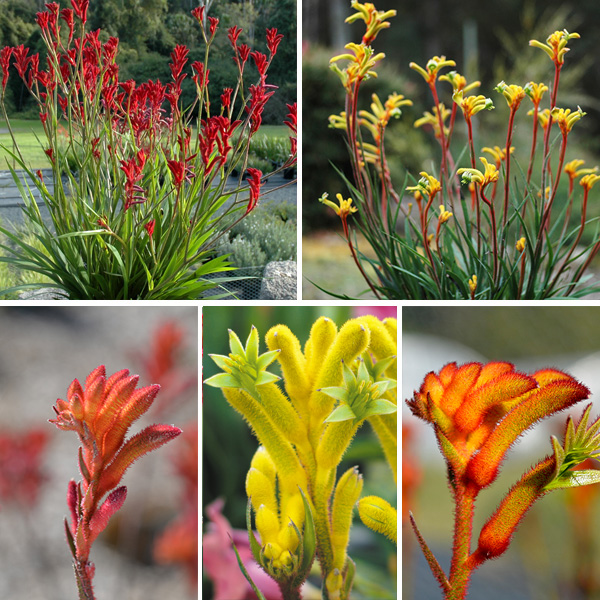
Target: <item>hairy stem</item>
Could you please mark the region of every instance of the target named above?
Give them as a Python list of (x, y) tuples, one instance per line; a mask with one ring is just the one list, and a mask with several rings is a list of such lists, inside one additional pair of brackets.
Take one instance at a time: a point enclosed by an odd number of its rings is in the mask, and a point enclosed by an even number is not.
[(96, 600), (93, 589), (92, 580), (87, 571), (86, 566), (90, 566), (90, 563), (84, 563), (76, 559), (74, 563), (74, 568), (76, 579), (79, 595), (79, 600)]
[(458, 488), (455, 497), (455, 511), (453, 553), (449, 580), (451, 588), (446, 595), (446, 600), (465, 600), (473, 567), (469, 561), (475, 498), (478, 490), (472, 487)]

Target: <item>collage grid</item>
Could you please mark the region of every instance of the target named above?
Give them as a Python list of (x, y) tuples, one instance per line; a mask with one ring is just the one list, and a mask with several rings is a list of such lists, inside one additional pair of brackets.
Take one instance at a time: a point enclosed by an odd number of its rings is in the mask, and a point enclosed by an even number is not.
[[(592, 0), (481, 4), (448, 0), (360, 2), (356, 0), (158, 0), (140, 8), (126, 2), (2, 0), (0, 27), (1, 102), (0, 157), (8, 167), (0, 172), (0, 340), (0, 597), (9, 600), (181, 599), (230, 600), (538, 600), (595, 600), (600, 598), (600, 465), (598, 269), (598, 129), (596, 48), (600, 10)], [(85, 36), (87, 19), (109, 33)]]

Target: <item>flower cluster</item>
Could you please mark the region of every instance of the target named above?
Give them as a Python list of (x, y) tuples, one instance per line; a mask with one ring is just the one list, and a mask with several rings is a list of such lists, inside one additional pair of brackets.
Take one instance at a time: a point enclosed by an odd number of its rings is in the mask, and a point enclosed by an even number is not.
[[(375, 496), (360, 499), (364, 479), (356, 467), (346, 470), (336, 483), (336, 470), (359, 427), (368, 420), (376, 433), (395, 477), (396, 473), (396, 403), (394, 374), (396, 369), (396, 322), (393, 318), (382, 321), (370, 315), (348, 321), (340, 330), (329, 318), (319, 318), (312, 327), (309, 339), (303, 352), (298, 340), (285, 325), (276, 325), (266, 334), (267, 352), (260, 355), (258, 331), (253, 327), (245, 345), (230, 331), (230, 355), (210, 355), (222, 372), (206, 380), (205, 384), (220, 388), (228, 402), (248, 421), (260, 444), (251, 461), (246, 480), (246, 491), (249, 499), (248, 528), (251, 548), (256, 560), (279, 585), (284, 598), (297, 598), (299, 587), (307, 577), (315, 552), (321, 566), (323, 592), (329, 598), (348, 600), (354, 577), (354, 563), (347, 554), (353, 509), (358, 501), (359, 514), (364, 524), (396, 541), (396, 509), (388, 502)], [(276, 383), (280, 378), (267, 369), (276, 359), (281, 367), (286, 392)], [(255, 537), (251, 526), (250, 507), (254, 512), (260, 543)]]
[[(339, 76), (346, 91), (345, 112), (330, 116), (330, 126), (344, 132), (353, 170), (348, 182), (358, 214), (351, 224), (359, 229), (377, 257), (375, 272), (366, 266), (373, 260), (357, 248), (358, 239), (343, 222), (345, 237), (354, 260), (372, 293), (379, 298), (449, 299), (548, 298), (590, 293), (595, 288), (580, 284), (585, 271), (600, 249), (598, 242), (578, 250), (587, 219), (574, 227), (570, 219), (573, 202), (572, 178), (567, 202), (557, 202), (569, 138), (574, 125), (585, 116), (584, 110), (557, 107), (557, 95), (568, 43), (580, 35), (563, 31), (554, 32), (544, 43), (533, 40), (530, 45), (545, 51), (555, 65), (553, 86), (531, 81), (523, 85), (500, 81), (494, 89), (505, 98), (508, 109), (505, 145), (475, 149), (475, 119), (483, 118), (483, 111), (495, 109), (493, 99), (473, 92), (482, 82), (470, 82), (454, 69), (456, 62), (443, 55), (433, 57), (423, 66), (409, 63), (428, 86), (434, 106), (414, 123), (415, 127), (430, 126), (440, 150), (439, 172), (427, 172), (416, 185), (404, 185), (403, 191), (395, 190), (383, 140), (391, 116), (400, 116), (399, 105), (411, 103), (398, 93), (391, 94), (385, 103), (374, 95), (371, 111), (361, 110), (359, 92), (362, 81), (377, 74), (377, 65), (385, 57), (370, 46), (395, 12), (378, 13), (372, 4), (351, 3), (358, 12), (348, 20), (364, 20), (368, 29), (361, 43), (347, 43), (347, 53), (331, 58), (332, 68)], [(512, 141), (519, 109), (529, 99), (533, 105), (529, 163), (520, 182), (510, 170), (514, 162)], [(461, 114), (466, 128), (468, 166), (461, 166), (453, 152), (458, 131), (456, 116)], [(439, 219), (432, 218), (431, 199), (440, 193), (440, 202), (456, 219), (441, 230)], [(441, 100), (440, 81), (452, 85), (452, 104)], [(418, 215), (402, 203), (406, 192), (415, 192)], [(494, 165), (481, 158), (485, 169), (477, 169), (477, 156), (491, 149)], [(552, 124), (561, 130), (560, 144), (551, 144)], [(460, 187), (460, 175), (472, 199), (464, 203)], [(527, 241), (526, 252), (514, 251), (523, 236)], [(544, 95), (550, 89), (549, 107), (541, 107)], [(534, 180), (534, 167), (540, 167), (539, 181)], [(337, 66), (341, 60), (349, 61), (345, 70)], [(556, 205), (567, 205), (567, 211), (553, 210)], [(543, 142), (538, 142), (538, 129), (543, 129)], [(589, 180), (581, 180), (585, 192)], [(541, 160), (535, 158), (540, 146)], [(341, 214), (333, 202), (330, 207)]]
[(58, 399), (54, 408), (57, 417), (49, 421), (64, 431), (75, 431), (78, 435), (81, 445), (79, 449), (79, 468), (82, 478), (78, 483), (71, 479), (68, 487), (67, 501), (71, 517), (70, 523), (65, 520), (65, 529), (73, 557), (79, 589), (87, 592), (92, 589), (94, 566), (89, 560), (90, 551), (96, 538), (106, 527), (111, 516), (123, 506), (128, 488), (119, 485), (127, 469), (140, 457), (161, 446), (181, 434), (181, 430), (174, 426), (157, 424), (148, 426), (132, 437), (126, 438), (129, 427), (149, 409), (160, 388), (158, 384), (136, 389), (139, 377), (124, 369), (107, 378), (104, 366), (99, 366), (89, 374), (83, 386), (75, 379), (68, 388), (66, 400)]

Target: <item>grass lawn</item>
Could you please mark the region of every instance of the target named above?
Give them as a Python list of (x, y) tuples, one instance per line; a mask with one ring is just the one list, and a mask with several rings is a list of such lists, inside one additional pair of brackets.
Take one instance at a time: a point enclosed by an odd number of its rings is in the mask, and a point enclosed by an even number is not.
[[(24, 159), (34, 169), (51, 167), (41, 142), (45, 142), (45, 134), (41, 122), (37, 120), (11, 119), (11, 126), (16, 137)], [(283, 125), (262, 125), (256, 136), (265, 136), (269, 138), (282, 138), (287, 139), (289, 135), (289, 129)], [(4, 119), (0, 119), (0, 145), (12, 150), (12, 141)], [(12, 161), (11, 156), (4, 148), (0, 147), (0, 170), (6, 168), (6, 161)]]
[[(11, 119), (11, 127), (16, 137), (24, 159), (35, 169), (42, 168), (46, 168), (50, 166), (49, 160), (45, 154), (41, 142), (45, 141), (45, 134), (41, 122), (37, 120)], [(0, 145), (12, 150), (12, 141), (5, 122), (2, 118), (0, 121)], [(0, 169), (5, 169), (7, 160), (12, 161), (10, 154), (2, 147), (0, 147)]]
[[(332, 299), (332, 297), (315, 286), (313, 282), (326, 290), (339, 294), (345, 294), (352, 298), (359, 298), (365, 300), (375, 298), (354, 263), (345, 240), (338, 233), (322, 231), (303, 238), (302, 249), (303, 264), (302, 295), (304, 300), (325, 299)], [(368, 244), (359, 242), (362, 251), (367, 252)]]

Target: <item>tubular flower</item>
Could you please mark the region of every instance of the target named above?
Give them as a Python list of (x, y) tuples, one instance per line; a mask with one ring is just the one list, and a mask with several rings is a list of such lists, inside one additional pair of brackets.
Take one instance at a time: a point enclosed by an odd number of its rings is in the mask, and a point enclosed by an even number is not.
[(532, 82), (527, 83), (523, 89), (527, 95), (532, 101), (534, 105), (538, 106), (541, 101), (544, 94), (549, 89), (548, 86), (543, 83), (536, 83)]
[(439, 219), (439, 223), (442, 224), (449, 220), (453, 215), (453, 213), (446, 210), (444, 205), (440, 205), (439, 209), (440, 211)]
[(525, 90), (520, 86), (512, 84), (508, 85), (502, 80), (495, 88), (496, 91), (503, 94), (508, 104), (509, 108), (516, 111), (519, 107), (521, 102), (527, 94)]
[(455, 92), (459, 91), (466, 92), (481, 86), (481, 82), (479, 81), (472, 82), (471, 84), (467, 84), (466, 78), (462, 75), (455, 71), (451, 71), (446, 74), (440, 76), (439, 79), (441, 81), (447, 81), (452, 85)]
[(475, 274), (469, 279), (468, 283), (471, 297), (472, 300), (474, 297), (476, 292), (477, 286), (477, 276)]
[(482, 95), (463, 97), (464, 90), (459, 90), (454, 92), (453, 97), (454, 102), (461, 108), (466, 119), (468, 119), (482, 110), (491, 110), (495, 108), (492, 100)]
[[(379, 129), (384, 129), (387, 125), (392, 117), (397, 118), (401, 117), (401, 112), (400, 107), (406, 105), (411, 106), (413, 103), (402, 95), (394, 93), (390, 95), (383, 105), (377, 94), (372, 94), (371, 112), (364, 110), (359, 111), (359, 116), (363, 117), (362, 124)], [(378, 136), (374, 135), (375, 139)]]
[(361, 19), (365, 22), (367, 28), (362, 40), (363, 43), (368, 45), (375, 39), (377, 35), (382, 29), (390, 27), (390, 23), (386, 20), (397, 15), (396, 10), (381, 11), (377, 11), (372, 3), (366, 3), (362, 4), (355, 0), (352, 0), (351, 5), (357, 12), (346, 19), (344, 22), (351, 23)]
[[(488, 153), (493, 157), (495, 161), (498, 167), (504, 159), (505, 161), (506, 155), (506, 148), (501, 148), (498, 146), (494, 146), (493, 148), (489, 147), (483, 147), (482, 152)], [(515, 147), (511, 145), (510, 150), (511, 155), (514, 153)]]
[(247, 214), (253, 210), (257, 206), (260, 196), (260, 191), (262, 184), (261, 180), (262, 178), (262, 172), (258, 169), (250, 167), (247, 170), (249, 175), (248, 179), (249, 189), (249, 198), (245, 214)]
[(483, 188), (492, 182), (497, 181), (499, 177), (499, 173), (495, 165), (489, 163), (484, 157), (479, 157), (484, 166), (484, 172), (471, 168), (464, 168), (458, 169), (457, 174), (462, 175), (462, 183), (469, 183), (473, 182), (478, 184)]
[(441, 191), (441, 185), (439, 181), (434, 177), (423, 171), (420, 173), (421, 177), (416, 186), (411, 186), (406, 188), (407, 191), (419, 192), (420, 193), (426, 195), (431, 199), (439, 192)]
[(553, 455), (545, 458), (523, 475), (519, 482), (514, 485), (482, 529), (479, 537), (477, 550), (472, 556), (475, 562), (497, 557), (505, 552), (520, 521), (535, 501), (550, 491), (557, 489), (577, 488), (600, 482), (600, 470), (587, 468), (589, 459), (599, 457), (600, 435), (600, 418), (588, 425), (592, 405), (589, 403), (576, 426), (569, 415), (562, 445), (555, 436), (551, 436)]
[(569, 33), (566, 29), (561, 31), (556, 31), (549, 36), (548, 37), (545, 44), (536, 40), (530, 40), (529, 45), (542, 49), (557, 66), (564, 64), (564, 55), (570, 50), (567, 47), (568, 42), (572, 39), (577, 39), (581, 36), (577, 33)]
[[(355, 82), (372, 77), (377, 77), (377, 73), (373, 70), (376, 64), (385, 57), (384, 53), (375, 54), (372, 48), (363, 44), (358, 44), (351, 42), (344, 47), (354, 53), (347, 53), (335, 56), (330, 59), (330, 67), (340, 78), (345, 88), (351, 87)], [(347, 59), (350, 62), (347, 68), (342, 70), (335, 64), (337, 61)]]
[(358, 503), (359, 516), (364, 524), (371, 529), (386, 536), (395, 543), (397, 540), (397, 510), (386, 501), (379, 497), (375, 496), (367, 496), (360, 499)]
[(335, 194), (339, 204), (336, 204), (328, 199), (328, 194), (324, 193), (319, 199), (320, 202), (332, 208), (339, 217), (344, 218), (353, 213), (358, 211), (357, 207), (352, 206), (352, 198), (344, 199), (341, 193)]
[(125, 486), (117, 487), (126, 471), (137, 459), (181, 434), (180, 428), (167, 425), (150, 425), (132, 437), (125, 439), (129, 427), (150, 408), (160, 388), (158, 384), (136, 389), (139, 377), (122, 370), (106, 378), (104, 365), (91, 372), (83, 386), (76, 379), (70, 384), (67, 394), (67, 400), (58, 399), (54, 408), (57, 418), (49, 420), (60, 429), (76, 431), (80, 440), (79, 467), (83, 480), (77, 483), (72, 479), (68, 488), (67, 499), (71, 514), (71, 525), (65, 519), (65, 527), (74, 560), (79, 583), (85, 581), (90, 582), (93, 575), (93, 564), (88, 561), (93, 541), (107, 525), (110, 518), (124, 503), (127, 491)]
[(454, 60), (447, 60), (445, 56), (435, 56), (426, 63), (426, 69), (413, 62), (409, 63), (410, 68), (418, 72), (430, 86), (434, 84), (438, 76), (439, 71), (443, 68), (457, 66)]
[(564, 171), (569, 177), (570, 179), (574, 179), (580, 176), (589, 174), (594, 173), (598, 171), (598, 167), (580, 169), (586, 162), (582, 159), (575, 159), (565, 164)]
[[(255, 514), (256, 527), (260, 535), (260, 550), (256, 561), (277, 581), (283, 580), (292, 576), (297, 572), (304, 548), (300, 549), (301, 544), (310, 537), (302, 535), (305, 519), (304, 501), (300, 492), (281, 491), (278, 495), (278, 480), (276, 467), (264, 446), (259, 446), (252, 460), (246, 479), (246, 492)], [(312, 548), (306, 548), (310, 556), (314, 556), (314, 542)]]
[(464, 475), (469, 483), (480, 489), (489, 486), (496, 478), (502, 461), (509, 448), (531, 425), (588, 397), (589, 390), (569, 375), (554, 369), (544, 369), (529, 375), (516, 371), (512, 364), (504, 362), (492, 362), (485, 365), (478, 363), (469, 363), (459, 366), (455, 363), (448, 364), (437, 374), (432, 372), (427, 375), (419, 391), (407, 403), (414, 415), (435, 425), (440, 445), (450, 468), (457, 476)]
[[(434, 106), (431, 112), (425, 111), (423, 114), (424, 116), (414, 122), (414, 126), (416, 129), (425, 125), (430, 125), (433, 129), (436, 138), (440, 138), (440, 128), (438, 116), (438, 107)], [(443, 123), (445, 123), (448, 118), (451, 114), (451, 110), (445, 107), (444, 103), (440, 103), (439, 106)], [(447, 135), (450, 129), (444, 126), (444, 134)]]
[(347, 130), (347, 116), (345, 110), (338, 115), (330, 115), (328, 118), (329, 123), (329, 127), (335, 129)]
[(596, 182), (600, 180), (600, 175), (593, 173), (585, 174), (580, 181), (580, 185), (584, 188), (584, 190), (588, 191), (594, 186)]
[[(545, 131), (547, 129), (550, 117), (550, 110), (547, 108), (537, 112), (537, 118), (539, 123)], [(527, 115), (530, 116), (534, 115), (534, 109), (528, 111)], [(554, 120), (553, 123), (554, 125)]]
[(526, 246), (526, 239), (525, 237), (521, 237), (517, 242), (515, 247), (516, 247), (517, 252), (519, 252), (519, 253), (523, 252)]
[(551, 113), (552, 119), (557, 122), (564, 136), (568, 135), (575, 123), (587, 114), (578, 106), (578, 110), (573, 112), (569, 109), (564, 109), (555, 107)]

